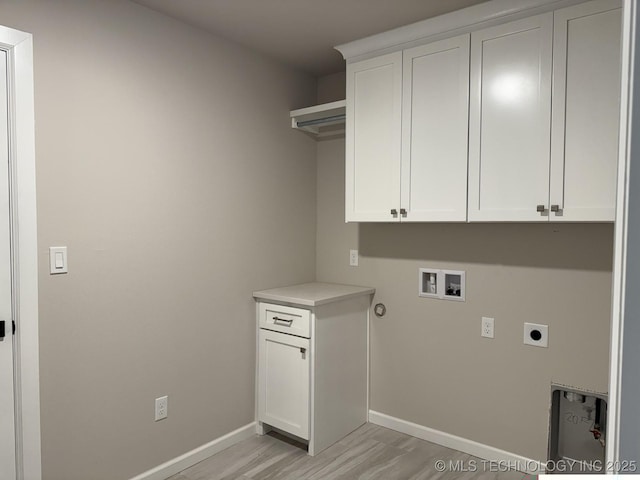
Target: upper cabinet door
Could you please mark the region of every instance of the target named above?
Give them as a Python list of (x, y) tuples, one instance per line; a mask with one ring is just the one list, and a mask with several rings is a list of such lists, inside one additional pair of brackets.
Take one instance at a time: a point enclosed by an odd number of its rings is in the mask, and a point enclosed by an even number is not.
[(399, 221), (400, 199), (401, 116), (402, 76), (402, 51), (347, 65), (346, 150), (346, 221)]
[(403, 126), (402, 131), (401, 205), (406, 213), (400, 221), (466, 221), (467, 217), (468, 114), (469, 102), (469, 45), (469, 34), (405, 50), (403, 60)]
[(615, 213), (621, 58), (621, 10), (619, 0), (598, 0), (556, 11), (554, 19), (554, 92), (552, 126), (552, 145), (550, 195), (551, 212), (550, 221), (613, 221)]
[(552, 35), (553, 13), (547, 13), (471, 33), (471, 85), (469, 171), (469, 221), (548, 221), (550, 143), (550, 130)]

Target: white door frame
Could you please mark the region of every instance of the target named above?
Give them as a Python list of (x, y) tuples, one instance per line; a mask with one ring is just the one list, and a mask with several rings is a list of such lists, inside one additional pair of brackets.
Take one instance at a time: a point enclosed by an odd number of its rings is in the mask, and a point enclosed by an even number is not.
[(0, 49), (6, 50), (8, 59), (9, 141), (9, 155), (12, 214), (12, 251), (14, 299), (14, 318), (16, 326), (14, 362), (17, 480), (41, 480), (41, 472), (38, 331), (38, 288), (36, 208), (33, 65), (33, 47), (31, 34), (0, 26)]
[[(620, 461), (620, 428), (622, 419), (621, 402), (621, 383), (623, 367), (623, 347), (625, 312), (625, 295), (627, 288), (627, 245), (629, 230), (629, 188), (638, 189), (640, 185), (630, 184), (629, 177), (629, 168), (634, 154), (638, 156), (637, 145), (632, 149), (633, 140), (632, 110), (640, 108), (640, 103), (634, 100), (640, 93), (640, 86), (634, 87), (634, 70), (639, 69), (640, 65), (634, 65), (637, 54), (637, 43), (640, 39), (637, 22), (638, 4), (637, 0), (623, 0), (621, 100), (617, 200), (615, 227), (611, 334), (610, 353), (609, 394), (606, 456), (609, 471), (615, 472)], [(640, 134), (636, 133), (636, 142)], [(637, 365), (629, 367), (637, 369)], [(640, 207), (634, 204), (636, 210)], [(637, 157), (636, 163), (640, 162)]]

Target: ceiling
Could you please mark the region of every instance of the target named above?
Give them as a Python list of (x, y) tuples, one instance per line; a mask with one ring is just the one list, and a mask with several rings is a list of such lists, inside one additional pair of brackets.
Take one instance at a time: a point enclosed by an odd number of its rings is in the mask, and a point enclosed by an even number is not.
[(485, 0), (179, 0), (132, 0), (137, 3), (211, 32), (268, 55), (299, 69), (318, 76), (344, 71), (344, 61), (340, 53), (332, 48), (337, 45), (480, 3)]

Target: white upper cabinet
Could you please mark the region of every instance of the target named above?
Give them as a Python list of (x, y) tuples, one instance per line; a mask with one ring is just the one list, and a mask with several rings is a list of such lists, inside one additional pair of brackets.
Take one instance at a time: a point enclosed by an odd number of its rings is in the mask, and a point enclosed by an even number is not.
[(400, 200), (401, 114), (402, 82), (402, 51), (347, 65), (346, 158), (346, 221), (397, 221), (399, 216)]
[[(445, 222), (459, 221), (480, 222), (613, 222), (615, 213), (621, 65), (621, 0), (594, 0), (499, 24), (501, 12), (493, 2), (485, 2), (480, 18), (444, 16), (339, 47), (341, 51), (360, 56), (405, 45), (405, 50), (347, 64), (346, 185), (346, 221)], [(482, 20), (491, 26), (465, 34), (421, 45), (421, 38), (442, 38), (448, 32), (467, 32)]]
[(468, 215), (470, 221), (547, 221), (549, 190), (552, 42), (553, 13), (547, 13), (474, 32), (471, 36), (471, 86), (469, 164), (469, 194)]
[(401, 189), (401, 221), (467, 221), (468, 114), (469, 102), (469, 34), (405, 50), (403, 56), (403, 103)]
[(613, 221), (615, 213), (616, 172), (618, 144), (621, 38), (621, 13), (620, 2), (616, 0), (598, 0), (556, 11), (554, 15), (554, 66), (550, 199), (550, 221)]

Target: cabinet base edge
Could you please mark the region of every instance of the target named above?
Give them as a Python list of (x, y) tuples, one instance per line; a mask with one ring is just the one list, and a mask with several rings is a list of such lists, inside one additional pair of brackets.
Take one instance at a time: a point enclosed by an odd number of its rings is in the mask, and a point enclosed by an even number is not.
[(537, 461), (506, 451), (464, 438), (384, 414), (370, 409), (368, 422), (399, 432), (446, 447), (457, 450), (490, 462), (495, 462), (497, 468), (507, 465), (529, 474), (537, 474), (544, 473), (544, 465)]
[(180, 472), (233, 445), (251, 437), (256, 434), (256, 422), (252, 422), (246, 425), (177, 457), (132, 478), (129, 480), (164, 480)]

